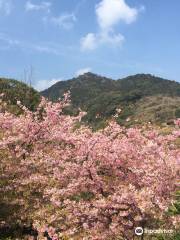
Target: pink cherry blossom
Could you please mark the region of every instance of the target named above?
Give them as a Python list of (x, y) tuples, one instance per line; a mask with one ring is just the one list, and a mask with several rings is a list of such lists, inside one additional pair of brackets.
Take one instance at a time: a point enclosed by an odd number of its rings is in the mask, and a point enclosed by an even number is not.
[[(19, 117), (7, 112), (0, 112), (0, 153), (4, 153), (1, 163), (2, 174), (1, 178), (8, 179), (10, 185), (0, 188), (6, 200), (9, 191), (15, 191), (15, 199), (8, 200), (22, 205), (19, 218), (24, 219), (33, 219), (35, 228), (40, 232), (46, 231), (52, 239), (56, 240), (62, 237), (69, 237), (73, 239), (88, 239), (107, 240), (119, 237), (126, 239), (133, 239), (134, 228), (153, 218), (167, 219), (165, 212), (170, 204), (174, 201), (173, 194), (176, 190), (179, 174), (179, 166), (180, 152), (175, 142), (179, 135), (179, 120), (175, 120), (176, 126), (169, 135), (162, 135), (160, 131), (151, 126), (127, 129), (118, 125), (113, 119), (105, 129), (94, 132), (87, 126), (76, 127), (78, 123), (86, 113), (80, 112), (79, 116), (71, 117), (63, 114), (63, 110), (70, 102), (68, 93), (57, 103), (53, 103), (43, 98), (36, 112), (32, 112), (19, 104), (23, 111)], [(173, 223), (179, 223), (173, 219), (172, 219)]]

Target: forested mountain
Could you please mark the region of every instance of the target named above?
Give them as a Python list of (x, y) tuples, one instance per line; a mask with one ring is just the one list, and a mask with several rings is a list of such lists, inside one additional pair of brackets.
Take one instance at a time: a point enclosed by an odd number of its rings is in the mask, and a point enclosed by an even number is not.
[(66, 113), (77, 114), (79, 106), (82, 110), (87, 111), (87, 115), (84, 117), (84, 121), (96, 128), (102, 127), (106, 124), (106, 120), (110, 119), (116, 112), (117, 107), (123, 110), (117, 119), (119, 123), (124, 125), (139, 124), (151, 121), (154, 123), (171, 123), (172, 119), (179, 118), (180, 116), (180, 83), (167, 80), (147, 74), (139, 74), (118, 80), (114, 80), (91, 73), (87, 73), (76, 78), (70, 80), (58, 82), (49, 88), (39, 93), (35, 90), (24, 83), (11, 79), (0, 78), (0, 94), (5, 93), (4, 99), (8, 104), (7, 106), (10, 111), (19, 112), (16, 103), (18, 99), (27, 107), (33, 111), (36, 107), (40, 98), (40, 94), (48, 98), (53, 101), (57, 101), (64, 93), (70, 90), (72, 103), (71, 106), (66, 109)]
[(134, 123), (139, 123), (151, 121), (156, 123), (169, 122), (173, 119), (180, 116), (180, 83), (173, 81), (167, 80), (148, 74), (139, 74), (116, 80), (109, 79), (92, 73), (87, 73), (85, 74), (67, 81), (60, 81), (49, 88), (41, 92), (42, 95), (54, 101), (61, 97), (63, 93), (69, 90), (71, 91), (72, 106), (68, 111), (75, 113), (77, 108), (80, 107), (88, 113), (84, 120), (98, 127), (104, 125), (107, 119), (108, 119), (115, 114), (117, 108), (121, 108), (122, 112), (117, 121), (123, 124), (128, 125)]

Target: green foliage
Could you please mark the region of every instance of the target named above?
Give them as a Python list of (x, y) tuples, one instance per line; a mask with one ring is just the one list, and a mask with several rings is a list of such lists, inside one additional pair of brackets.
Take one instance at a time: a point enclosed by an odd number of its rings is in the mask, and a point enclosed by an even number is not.
[[(87, 111), (87, 115), (84, 117), (84, 121), (91, 125), (94, 129), (98, 129), (106, 125), (106, 120), (112, 117), (115, 113), (117, 108), (121, 108), (122, 112), (117, 120), (120, 124), (128, 126), (134, 124), (139, 124), (151, 121), (151, 122), (160, 124), (166, 122), (171, 122), (172, 119), (180, 117), (180, 84), (174, 81), (164, 80), (164, 79), (147, 74), (139, 74), (122, 79), (116, 80), (117, 81), (111, 79), (102, 77), (91, 73), (87, 73), (83, 75), (68, 81), (62, 81), (57, 83), (48, 89), (41, 92), (42, 95), (54, 101), (61, 97), (63, 93), (69, 90), (71, 91), (72, 106), (68, 109), (67, 113), (76, 114), (79, 107), (83, 110)], [(127, 122), (127, 118), (130, 118)]]
[[(162, 79), (148, 74), (139, 74), (122, 79), (114, 80), (96, 75), (91, 73), (87, 73), (83, 75), (67, 81), (61, 81), (52, 86), (48, 89), (41, 92), (42, 95), (54, 101), (63, 96), (63, 93), (69, 90), (71, 91), (71, 96), (72, 104), (64, 110), (64, 114), (77, 115), (79, 106), (83, 111), (87, 111), (87, 115), (82, 119), (89, 124), (96, 130), (105, 127), (108, 119), (110, 119), (116, 112), (117, 107), (123, 109), (116, 121), (122, 125), (129, 126), (133, 124), (140, 124), (150, 122), (157, 124), (167, 123), (170, 124), (174, 122), (171, 120), (180, 117), (180, 84), (176, 82)], [(0, 94), (5, 92), (4, 100), (8, 103), (7, 107), (8, 111), (18, 114), (21, 112), (16, 103), (18, 99), (27, 107), (33, 111), (36, 107), (40, 98), (40, 94), (35, 90), (24, 83), (11, 79), (0, 78)]]
[(180, 213), (180, 190), (178, 191), (176, 191), (175, 196), (175, 202), (169, 207), (168, 211), (168, 215), (175, 216), (175, 215), (179, 215)]
[(71, 197), (71, 199), (78, 202), (82, 199), (86, 201), (87, 201), (91, 200), (94, 196), (94, 194), (90, 192), (82, 192), (78, 195), (75, 195)]
[(27, 107), (31, 110), (35, 110), (36, 107), (40, 99), (40, 96), (38, 92), (24, 83), (11, 79), (0, 78), (0, 94), (3, 93), (5, 94), (3, 98), (8, 104), (8, 110), (11, 112), (17, 113), (19, 112), (19, 108), (17, 106), (17, 100), (21, 101), (22, 104)]
[(176, 118), (180, 118), (180, 108), (178, 108), (175, 112), (175, 114)]
[(156, 236), (156, 238), (152, 238), (152, 239), (161, 240), (180, 240), (180, 233), (178, 232), (172, 235), (169, 234), (165, 235)]

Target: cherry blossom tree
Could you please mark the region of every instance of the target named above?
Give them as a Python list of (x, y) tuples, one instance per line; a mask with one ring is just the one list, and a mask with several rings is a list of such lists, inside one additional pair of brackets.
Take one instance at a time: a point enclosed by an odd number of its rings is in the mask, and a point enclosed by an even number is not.
[(178, 219), (167, 218), (166, 211), (173, 202), (173, 194), (177, 188), (179, 173), (180, 152), (176, 144), (177, 139), (180, 135), (179, 124), (180, 120), (175, 121), (176, 125), (169, 134), (163, 135), (157, 127), (149, 126), (129, 128), (127, 129), (116, 124), (115, 120), (110, 121), (109, 125), (104, 129), (94, 132), (90, 128), (79, 123), (85, 112), (80, 112), (78, 116), (74, 117), (63, 114), (63, 109), (70, 103), (69, 94), (65, 94), (63, 99), (57, 103), (53, 103), (43, 98), (36, 112), (32, 112), (17, 102), (23, 113), (19, 117), (5, 111), (0, 112), (0, 146), (2, 158), (1, 165), (1, 178), (8, 179), (8, 185), (2, 186), (1, 191), (6, 198), (9, 191), (14, 193), (12, 201), (20, 205), (19, 218), (22, 222), (31, 219), (34, 227), (38, 230), (40, 235), (45, 233), (54, 240), (63, 238), (100, 240), (111, 239), (133, 239), (135, 227), (140, 226), (144, 227), (150, 219), (156, 218), (161, 219), (166, 219), (167, 223), (173, 221), (175, 229), (178, 224)]

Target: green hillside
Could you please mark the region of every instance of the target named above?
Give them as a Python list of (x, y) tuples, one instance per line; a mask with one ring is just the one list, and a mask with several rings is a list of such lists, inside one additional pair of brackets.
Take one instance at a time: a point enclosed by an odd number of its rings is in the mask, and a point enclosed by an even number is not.
[(31, 110), (34, 110), (36, 107), (40, 99), (40, 94), (35, 90), (24, 83), (18, 81), (13, 79), (0, 78), (0, 94), (4, 93), (3, 100), (7, 102), (8, 105), (7, 106), (8, 110), (12, 112), (18, 112), (17, 101), (17, 100), (21, 101), (21, 103)]
[(118, 80), (114, 80), (93, 74), (94, 73), (87, 73), (76, 78), (70, 80), (58, 82), (49, 88), (41, 92), (42, 95), (54, 101), (61, 97), (63, 93), (69, 90), (71, 91), (72, 106), (68, 111), (75, 113), (77, 108), (80, 107), (88, 113), (84, 120), (99, 128), (104, 125), (107, 119), (111, 118), (111, 116), (115, 114), (117, 108), (121, 108), (122, 112), (120, 116), (117, 120), (120, 124), (128, 125), (136, 123), (148, 122), (159, 123), (168, 122), (170, 123), (173, 118), (180, 117), (180, 83), (173, 81), (167, 80), (148, 74), (139, 74)]
[(40, 98), (40, 94), (52, 100), (55, 101), (62, 96), (65, 91), (71, 90), (72, 105), (66, 109), (66, 113), (77, 114), (79, 106), (83, 110), (87, 111), (87, 115), (84, 117), (84, 121), (96, 128), (102, 127), (106, 124), (106, 120), (110, 119), (116, 112), (117, 107), (122, 109), (120, 116), (116, 119), (119, 123), (124, 125), (139, 124), (151, 121), (153, 123), (159, 124), (164, 123), (171, 123), (174, 118), (180, 117), (180, 83), (145, 74), (139, 74), (118, 80), (114, 80), (91, 73), (87, 73), (85, 74), (67, 81), (60, 81), (49, 88), (43, 91), (39, 94), (38, 92), (24, 83), (11, 79), (0, 78), (0, 94), (5, 92), (4, 100), (8, 103), (7, 107), (9, 111), (17, 113), (19, 110), (16, 104), (17, 100), (19, 100), (27, 107), (33, 111), (36, 107)]

